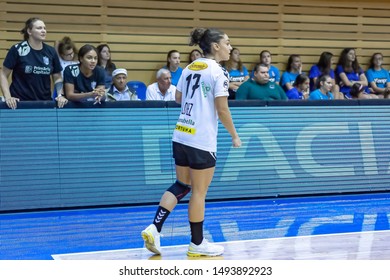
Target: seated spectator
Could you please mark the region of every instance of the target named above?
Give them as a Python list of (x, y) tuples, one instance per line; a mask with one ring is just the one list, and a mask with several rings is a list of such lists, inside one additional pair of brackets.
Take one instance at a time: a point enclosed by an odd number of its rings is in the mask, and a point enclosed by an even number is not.
[[(274, 82), (278, 84), (280, 83), (280, 73), (279, 69), (275, 66), (271, 64), (272, 62), (272, 57), (271, 52), (267, 50), (262, 50), (259, 55), (260, 59), (260, 63), (267, 65), (269, 69), (269, 80), (270, 82)], [(253, 78), (254, 74), (254, 70), (253, 69), (249, 77)]]
[(104, 68), (97, 66), (98, 56), (97, 49), (93, 46), (88, 44), (81, 47), (78, 53), (79, 64), (67, 66), (64, 72), (65, 93), (67, 98), (72, 101), (95, 101), (95, 104), (100, 102), (105, 99), (105, 77)]
[(290, 99), (307, 99), (309, 94), (310, 81), (309, 77), (304, 74), (299, 74), (295, 80), (293, 88), (287, 91), (286, 94), (289, 100)]
[(309, 72), (310, 84), (310, 91), (314, 91), (316, 88), (318, 76), (319, 77), (322, 75), (328, 75), (332, 78), (333, 84), (332, 93), (335, 99), (344, 99), (344, 95), (339, 91), (339, 86), (336, 84), (335, 79), (335, 74), (333, 68), (332, 70), (333, 60), (333, 54), (329, 52), (326, 51), (321, 53), (320, 57), (318, 62), (312, 66)]
[(320, 76), (317, 80), (317, 89), (311, 92), (309, 96), (309, 100), (330, 100), (335, 98), (331, 92), (333, 85), (333, 83), (332, 78), (327, 74)]
[(350, 94), (352, 99), (367, 99), (364, 89), (364, 86), (359, 83), (354, 83), (351, 88), (350, 90)]
[(233, 48), (230, 53), (230, 57), (229, 60), (223, 63), (224, 68), (228, 71), (229, 75), (229, 95), (228, 99), (235, 99), (236, 92), (239, 87), (247, 80), (249, 79), (249, 74), (247, 69), (243, 64), (240, 58), (240, 53), (239, 49), (235, 48)]
[(378, 98), (388, 98), (390, 90), (390, 80), (389, 71), (382, 67), (383, 61), (383, 57), (382, 53), (374, 53), (370, 60), (370, 64), (369, 68), (366, 72), (366, 75), (370, 90), (370, 91), (378, 96)]
[(130, 89), (127, 85), (127, 70), (123, 68), (118, 68), (113, 71), (112, 76), (113, 77), (111, 86), (108, 90), (106, 94), (107, 96), (107, 101), (123, 101), (136, 100), (140, 100), (137, 95), (135, 91)]
[(112, 72), (116, 69), (116, 65), (112, 62), (111, 56), (111, 52), (110, 47), (106, 44), (101, 44), (97, 46), (98, 56), (98, 65), (104, 69), (105, 71), (105, 87), (108, 88), (111, 86), (112, 82)]
[(167, 63), (165, 67), (164, 68), (169, 70), (171, 73), (171, 81), (172, 85), (176, 86), (178, 82), (183, 70), (180, 66), (180, 53), (176, 50), (172, 50), (168, 52), (167, 57)]
[(197, 49), (194, 49), (190, 52), (189, 57), (188, 64), (192, 63), (192, 62), (201, 57), (203, 57), (203, 55), (201, 51)]
[(146, 100), (150, 100), (171, 101), (175, 101), (175, 96), (176, 88), (171, 82), (171, 73), (168, 69), (164, 68), (157, 70), (157, 72), (156, 77), (157, 81), (147, 87), (146, 96)]
[(65, 36), (60, 41), (56, 41), (55, 46), (62, 68), (63, 69), (61, 73), (63, 77), (63, 72), (65, 68), (69, 65), (78, 64), (77, 55), (78, 51), (74, 43), (69, 37)]
[(258, 63), (255, 67), (254, 78), (248, 80), (241, 85), (238, 89), (236, 93), (236, 100), (248, 100), (252, 99), (265, 100), (287, 100), (287, 97), (283, 89), (277, 84), (269, 81), (269, 70), (267, 65)]
[[(0, 79), (1, 89), (7, 106), (12, 109), (16, 109), (18, 101), (27, 101), (52, 100), (51, 80), (54, 80), (54, 87), (58, 93), (56, 99), (58, 107), (61, 108), (69, 101), (63, 96), (63, 80), (61, 76), (61, 65), (57, 54), (55, 48), (45, 43), (47, 33), (45, 24), (40, 18), (30, 18), (25, 22), (25, 26), (21, 31), (25, 40), (12, 46), (9, 50), (4, 60), (2, 68), (0, 72)], [(10, 86), (8, 79), (12, 72), (12, 81)]]
[[(349, 99), (353, 97), (350, 94), (350, 89), (354, 83), (362, 84), (366, 91), (368, 88), (368, 84), (367, 79), (362, 69), (359, 64), (356, 56), (356, 52), (354, 48), (345, 48), (341, 53), (335, 72), (336, 76), (336, 81), (340, 88), (340, 92), (344, 94), (345, 98)], [(372, 94), (374, 96), (371, 98), (377, 98), (377, 96)]]
[(281, 85), (286, 92), (291, 89), (292, 89), (296, 78), (299, 74), (302, 74), (302, 66), (301, 59), (299, 55), (293, 54), (294, 55), (290, 55), (287, 64), (286, 71), (282, 74), (281, 81)]

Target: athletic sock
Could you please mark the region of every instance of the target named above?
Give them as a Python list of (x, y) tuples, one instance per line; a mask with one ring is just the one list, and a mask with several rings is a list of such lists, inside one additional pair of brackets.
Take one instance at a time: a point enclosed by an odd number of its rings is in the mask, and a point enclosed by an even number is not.
[(169, 216), (170, 212), (168, 210), (161, 206), (159, 206), (156, 212), (155, 217), (153, 223), (156, 227), (158, 232), (161, 232), (162, 228), (163, 225), (168, 216)]
[(203, 240), (203, 221), (201, 222), (190, 222), (191, 234), (191, 242), (197, 245), (201, 244)]

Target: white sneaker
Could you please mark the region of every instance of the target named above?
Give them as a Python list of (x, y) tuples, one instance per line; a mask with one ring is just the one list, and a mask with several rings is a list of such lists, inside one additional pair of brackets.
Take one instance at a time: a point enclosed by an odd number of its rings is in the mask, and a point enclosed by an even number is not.
[(191, 257), (210, 256), (217, 256), (222, 255), (224, 251), (224, 247), (222, 246), (211, 243), (209, 243), (207, 239), (204, 238), (201, 244), (197, 245), (191, 242), (188, 249), (187, 255)]
[(154, 253), (159, 255), (161, 254), (160, 239), (160, 234), (157, 230), (156, 225), (152, 224), (145, 229), (141, 232), (141, 235), (145, 243), (145, 247), (150, 251)]

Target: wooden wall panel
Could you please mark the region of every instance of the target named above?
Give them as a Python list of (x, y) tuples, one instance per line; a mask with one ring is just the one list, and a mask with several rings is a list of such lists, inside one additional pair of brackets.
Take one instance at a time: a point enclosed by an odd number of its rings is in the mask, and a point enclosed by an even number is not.
[(186, 65), (189, 51), (193, 48), (187, 45), (189, 32), (195, 27), (218, 27), (227, 32), (231, 39), (233, 45), (241, 50), (242, 58), (246, 66), (251, 69), (258, 60), (258, 53), (265, 48), (272, 52), (274, 64), (284, 71), (287, 59), (290, 54), (296, 53), (302, 56), (304, 71), (308, 71), (311, 65), (316, 62), (322, 51), (332, 51), (336, 60), (343, 47), (356, 47), (359, 61), (365, 68), (372, 53), (380, 51), (385, 55), (385, 67), (390, 66), (390, 2), (385, 0), (364, 1), (362, 0), (318, 1), (300, 0), (243, 0), (238, 3), (236, 0), (115, 0), (70, 0), (60, 3), (55, 3), (50, 0), (0, 0), (0, 60), (3, 60), (9, 47), (13, 44), (20, 41), (22, 37), (19, 32), (28, 17), (37, 16), (44, 20), (48, 29), (48, 43), (52, 44), (67, 34), (80, 46), (86, 43), (98, 44), (107, 42), (112, 50), (113, 59), (117, 66), (127, 68), (131, 79), (141, 80), (148, 84), (154, 81), (155, 71), (165, 64), (166, 54), (170, 49), (178, 49), (181, 53), (182, 67)]

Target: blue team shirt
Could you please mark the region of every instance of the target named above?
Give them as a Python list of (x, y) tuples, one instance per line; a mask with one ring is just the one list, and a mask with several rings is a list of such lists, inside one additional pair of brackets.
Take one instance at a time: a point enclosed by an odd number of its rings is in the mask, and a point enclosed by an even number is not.
[(303, 93), (298, 91), (299, 90), (295, 87), (293, 87), (293, 88), (287, 91), (286, 94), (288, 98), (288, 99), (292, 100), (290, 99), (304, 99)]
[[(324, 73), (320, 71), (320, 70), (316, 63), (315, 65), (312, 66), (309, 72), (310, 84), (310, 90), (313, 91), (315, 90), (316, 85), (314, 85), (313, 79), (316, 78), (317, 78), (324, 74)], [(329, 74), (329, 76), (333, 79), (335, 79), (335, 74), (333, 69), (330, 69)]]
[(352, 96), (350, 94), (350, 87), (344, 85), (340, 86), (340, 81), (342, 80), (338, 77), (341, 73), (345, 73), (347, 77), (350, 81), (359, 81), (360, 79), (360, 75), (365, 73), (360, 68), (358, 73), (354, 72), (346, 72), (341, 65), (338, 65), (336, 68), (336, 76), (337, 76), (339, 81), (340, 91), (341, 92), (348, 98), (352, 98)]
[(330, 92), (327, 93), (327, 95), (325, 95), (319, 90), (321, 89), (318, 89), (310, 93), (309, 98), (309, 100), (330, 100), (334, 99), (334, 97), (332, 93)]
[(374, 69), (371, 68), (366, 71), (366, 75), (369, 85), (371, 82), (375, 82), (376, 86), (380, 88), (386, 88), (388, 82), (390, 82), (390, 76), (388, 71), (382, 68), (378, 71)]
[(74, 93), (84, 93), (93, 91), (97, 86), (101, 85), (105, 86), (105, 70), (101, 67), (97, 65), (93, 71), (93, 74), (89, 77), (84, 76), (80, 69), (79, 64), (75, 65), (70, 65), (65, 68), (64, 73), (64, 84), (69, 83), (74, 85)]
[(287, 91), (286, 84), (289, 83), (293, 86), (295, 82), (296, 78), (299, 74), (300, 73), (295, 73), (287, 72), (287, 71), (283, 73), (281, 79), (281, 85), (285, 91)]
[[(170, 71), (171, 73), (171, 84), (175, 86), (177, 86), (178, 83), (182, 73), (183, 69), (181, 67), (177, 67), (179, 68), (174, 72)], [(169, 68), (165, 67), (163, 68), (167, 69)]]
[(242, 69), (244, 70), (241, 71), (237, 69), (231, 69), (229, 72), (229, 81), (232, 82), (242, 82), (244, 81), (246, 76), (250, 76), (249, 75), (247, 68), (244, 66), (242, 66)]
[(12, 46), (8, 52), (2, 66), (12, 70), (12, 81), (10, 87), (11, 96), (18, 98), (22, 101), (49, 100), (52, 100), (51, 83), (51, 75), (57, 73), (61, 73), (62, 69), (56, 50), (52, 47), (44, 43), (41, 50), (33, 50), (27, 41), (24, 41)]

